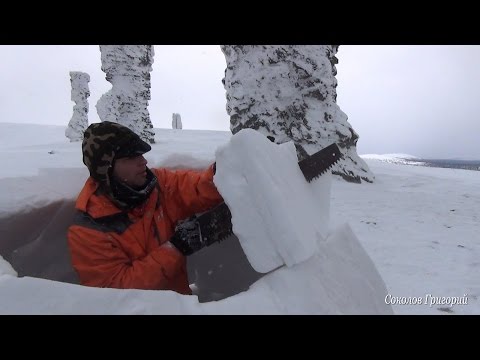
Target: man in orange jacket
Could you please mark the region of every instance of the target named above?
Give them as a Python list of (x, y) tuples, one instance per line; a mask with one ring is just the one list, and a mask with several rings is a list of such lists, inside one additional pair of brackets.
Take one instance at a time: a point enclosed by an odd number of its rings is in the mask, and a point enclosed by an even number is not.
[(178, 243), (179, 239), (175, 239), (176, 245), (170, 242), (177, 222), (199, 212), (203, 212), (223, 201), (213, 182), (215, 163), (204, 171), (155, 169), (149, 169), (143, 154), (151, 150), (151, 146), (128, 128), (116, 123), (106, 122), (91, 124), (85, 132), (82, 145), (83, 161), (89, 170), (90, 175), (76, 201), (77, 214), (68, 232), (68, 242), (73, 266), (79, 276), (81, 284), (97, 287), (171, 290), (184, 294), (191, 294), (187, 275), (185, 254), (192, 251), (185, 251), (191, 244)]

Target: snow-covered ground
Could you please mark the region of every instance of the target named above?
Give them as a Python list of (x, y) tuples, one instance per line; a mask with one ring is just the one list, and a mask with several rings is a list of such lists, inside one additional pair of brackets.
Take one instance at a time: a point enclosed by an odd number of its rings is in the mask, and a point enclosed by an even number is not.
[[(389, 293), (395, 297), (423, 297), (423, 301), (427, 300), (427, 305), (403, 305), (393, 306), (396, 314), (436, 314), (443, 312), (461, 314), (480, 314), (480, 304), (478, 298), (480, 294), (480, 172), (473, 171), (392, 164), (387, 162), (366, 160), (376, 177), (375, 184), (365, 184), (358, 187), (339, 181), (334, 182), (332, 190), (332, 202), (331, 217), (333, 222), (347, 220), (378, 268), (387, 286)], [(430, 306), (430, 295), (437, 297), (467, 297), (468, 305), (450, 307), (446, 305)]]
[[(13, 264), (0, 258), (0, 313), (175, 313), (198, 314), (225, 313), (389, 313), (385, 302), (390, 302), (396, 314), (480, 314), (480, 255), (479, 232), (480, 196), (478, 192), (480, 172), (401, 165), (365, 158), (376, 177), (375, 184), (351, 184), (335, 178), (326, 178), (301, 188), (299, 198), (310, 195), (319, 199), (330, 193), (330, 209), (310, 203), (308, 208), (317, 211), (319, 224), (327, 224), (326, 211), (330, 218), (328, 231), (314, 226), (305, 230), (317, 237), (316, 244), (304, 242), (296, 224), (291, 223), (289, 236), (304, 246), (297, 254), (280, 252), (287, 242), (281, 241), (273, 246), (279, 253), (279, 258), (289, 265), (264, 276), (247, 291), (223, 300), (199, 304), (196, 296), (182, 296), (171, 292), (130, 290), (98, 289), (35, 278), (36, 272), (46, 278), (55, 278), (55, 269), (48, 268), (55, 254), (49, 241), (62, 238), (74, 200), (88, 174), (81, 160), (81, 144), (68, 142), (64, 135), (65, 127), (0, 123), (0, 241), (0, 253)], [(156, 143), (146, 157), (150, 166), (204, 168), (214, 160), (217, 149), (240, 150), (230, 143), (231, 134), (227, 132), (156, 129)], [(276, 159), (272, 156), (260, 157), (252, 164), (230, 164), (238, 172), (236, 189), (250, 183), (263, 181), (267, 178), (245, 176), (257, 165), (267, 166), (268, 161), (278, 164), (286, 159)], [(290, 204), (292, 210), (298, 212), (300, 208), (294, 195), (287, 193), (290, 186), (279, 181), (272, 185), (279, 188), (278, 196), (264, 199), (270, 205)], [(258, 199), (249, 198), (264, 219), (270, 219), (269, 206), (261, 207)], [(241, 146), (258, 145), (264, 154), (268, 146), (277, 146), (248, 138)], [(291, 222), (295, 215), (275, 209), (275, 216)], [(232, 210), (234, 226), (249, 218), (241, 219)], [(219, 177), (219, 183), (233, 184), (236, 180)], [(243, 245), (242, 235), (251, 238), (253, 229), (238, 234)], [(22, 263), (21, 253), (29, 255), (29, 264)], [(230, 200), (236, 208), (236, 192), (232, 190)], [(273, 165), (266, 174), (277, 174)], [(225, 166), (219, 160), (218, 174)], [(254, 264), (260, 257), (249, 255)], [(283, 238), (271, 230), (268, 235)], [(453, 306), (444, 303), (452, 301), (460, 303)], [(309, 225), (302, 217), (302, 227)], [(331, 191), (325, 191), (331, 184)]]

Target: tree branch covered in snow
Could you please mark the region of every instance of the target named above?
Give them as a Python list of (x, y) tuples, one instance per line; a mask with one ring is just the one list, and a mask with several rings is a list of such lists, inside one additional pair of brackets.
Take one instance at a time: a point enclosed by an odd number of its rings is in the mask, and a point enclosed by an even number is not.
[(346, 114), (342, 112), (336, 102), (336, 72), (335, 65), (338, 61), (335, 55), (339, 46), (333, 45), (320, 45), (316, 46), (292, 45), (277, 46), (271, 45), (222, 45), (221, 48), (226, 58), (227, 66), (223, 81), (227, 94), (227, 111), (230, 117), (230, 128), (233, 134), (244, 128), (252, 128), (268, 136), (277, 143), (293, 141), (296, 145), (299, 160), (325, 147), (334, 142), (338, 144), (344, 155), (344, 159), (335, 165), (332, 172), (350, 182), (373, 181), (374, 177), (367, 165), (356, 153), (357, 134), (348, 122)]
[(90, 80), (90, 77), (87, 73), (71, 71), (70, 73), (71, 89), (71, 100), (75, 102), (73, 109), (73, 114), (71, 119), (65, 132), (65, 136), (70, 139), (71, 142), (78, 141), (82, 141), (84, 132), (88, 126), (88, 110), (89, 112), (88, 98), (90, 95), (88, 84)]
[(144, 140), (150, 143), (154, 143), (154, 133), (148, 110), (148, 102), (151, 98), (150, 90), (151, 86), (150, 75), (152, 69), (154, 50), (152, 45), (100, 45), (102, 69), (106, 74), (106, 80), (112, 83), (112, 88), (100, 98), (96, 106), (99, 117), (103, 121), (113, 121), (126, 126), (136, 133)]

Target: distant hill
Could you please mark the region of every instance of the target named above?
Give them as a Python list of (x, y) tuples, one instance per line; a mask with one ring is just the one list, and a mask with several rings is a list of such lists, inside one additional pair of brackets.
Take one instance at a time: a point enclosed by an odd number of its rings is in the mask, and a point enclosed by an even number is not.
[(447, 168), (461, 169), (468, 170), (480, 171), (480, 160), (447, 159), (425, 159), (417, 157), (412, 155), (404, 154), (386, 154), (382, 155), (376, 154), (366, 154), (360, 156), (364, 159), (371, 160), (377, 160), (385, 162), (392, 163), (408, 165), (432, 167)]
[(436, 167), (445, 168), (452, 168), (468, 170), (473, 170), (480, 171), (480, 160), (463, 160), (441, 159), (422, 159), (422, 162), (424, 162), (424, 166)]

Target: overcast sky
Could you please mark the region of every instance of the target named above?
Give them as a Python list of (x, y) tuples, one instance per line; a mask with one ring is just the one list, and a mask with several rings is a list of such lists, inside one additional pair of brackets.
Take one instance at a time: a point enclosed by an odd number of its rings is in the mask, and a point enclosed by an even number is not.
[[(358, 154), (405, 153), (421, 157), (440, 158), (462, 157), (480, 159), (480, 123), (478, 117), (480, 113), (480, 46), (345, 46), (339, 48), (337, 101), (341, 109), (348, 115), (350, 124), (360, 136), (358, 144)], [(10, 122), (67, 125), (72, 115), (74, 104), (71, 100), (70, 71), (82, 71), (90, 74), (89, 122), (99, 122), (95, 106), (100, 96), (112, 87), (101, 70), (99, 46), (62, 46), (58, 45), (22, 46), (4, 46), (0, 47), (0, 122)], [(221, 82), (227, 64), (219, 46), (155, 45), (151, 95), (149, 110), (154, 127), (171, 128), (172, 112), (181, 113), (183, 129), (229, 130), (229, 120), (226, 110), (225, 91)]]

